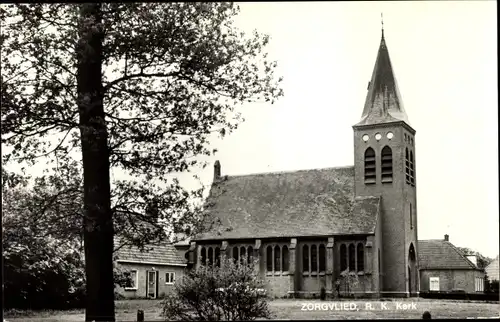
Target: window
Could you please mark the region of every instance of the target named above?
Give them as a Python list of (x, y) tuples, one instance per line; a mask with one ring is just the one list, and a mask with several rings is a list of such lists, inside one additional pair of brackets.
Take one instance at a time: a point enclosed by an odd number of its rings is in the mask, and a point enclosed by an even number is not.
[(349, 251), (349, 271), (354, 271), (356, 270), (355, 266), (356, 258), (355, 248), (354, 244), (350, 244), (348, 249)]
[(201, 263), (202, 265), (206, 265), (206, 251), (205, 247), (202, 247), (201, 252)]
[(326, 252), (325, 247), (322, 243), (319, 247), (319, 271), (322, 272), (326, 271)]
[(409, 213), (410, 225), (410, 229), (413, 229), (413, 220), (412, 216), (413, 218), (412, 211), (412, 205), (410, 202), (409, 209)]
[(429, 290), (432, 291), (438, 291), (440, 290), (439, 283), (439, 277), (430, 277), (429, 280)]
[(282, 253), (282, 270), (286, 272), (289, 270), (289, 255), (287, 246), (283, 246)]
[(246, 260), (247, 261), (246, 249), (247, 248), (242, 246), (240, 249), (240, 261), (243, 265), (244, 264)]
[(409, 184), (410, 184), (410, 172), (409, 159), (409, 155), (408, 148), (406, 148), (405, 151), (405, 173), (406, 183)]
[(212, 266), (213, 262), (213, 256), (214, 256), (212, 247), (209, 247), (208, 250), (208, 259), (207, 261), (209, 266)]
[(365, 161), (364, 165), (365, 177), (365, 184), (372, 184), (376, 183), (376, 170), (375, 153), (373, 149), (372, 148), (368, 148), (365, 152)]
[(129, 289), (133, 290), (137, 289), (137, 283), (138, 275), (137, 270), (131, 270), (130, 272), (126, 273), (125, 273), (128, 278), (127, 281), (125, 288), (125, 289)]
[(273, 260), (272, 247), (270, 246), (268, 246), (266, 250), (266, 265), (268, 273), (273, 271)]
[(357, 271), (364, 271), (364, 248), (363, 244), (359, 243), (357, 246)]
[(248, 263), (251, 263), (253, 261), (254, 251), (252, 246), (249, 246), (248, 251), (247, 258), (248, 256)]
[(274, 259), (275, 257), (274, 271), (278, 271), (277, 272), (281, 271), (281, 253), (280, 248), (277, 244), (274, 249)]
[(348, 265), (347, 264), (347, 249), (345, 244), (342, 244), (340, 247), (340, 264), (341, 270), (342, 272), (346, 270)]
[(415, 181), (414, 166), (414, 162), (413, 153), (414, 152), (410, 151), (410, 158), (409, 162), (410, 170), (410, 183), (413, 187), (415, 185)]
[(175, 278), (175, 273), (173, 272), (167, 272), (165, 275), (165, 284), (174, 284)]
[(217, 247), (215, 249), (215, 263), (217, 267), (220, 267), (220, 249), (221, 248)]
[(239, 257), (238, 254), (238, 247), (235, 246), (235, 248), (234, 246), (232, 250), (233, 254), (233, 259), (236, 265), (238, 262)]
[(484, 290), (484, 279), (481, 277), (476, 277), (475, 281), (475, 291), (478, 292), (483, 292)]
[(317, 272), (318, 268), (317, 257), (317, 247), (316, 245), (312, 245), (311, 248), (311, 271), (313, 272)]
[(304, 245), (303, 248), (303, 270), (304, 272), (308, 272), (309, 270), (309, 249), (308, 245)]
[(381, 173), (381, 177), (382, 183), (389, 183), (393, 181), (393, 168), (392, 151), (390, 147), (386, 146), (382, 149), (381, 157), (382, 169)]

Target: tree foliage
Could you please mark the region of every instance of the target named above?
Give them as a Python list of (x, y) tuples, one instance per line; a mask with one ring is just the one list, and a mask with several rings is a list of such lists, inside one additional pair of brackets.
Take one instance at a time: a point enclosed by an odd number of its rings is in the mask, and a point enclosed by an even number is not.
[(478, 269), (479, 268), (484, 270), (493, 260), (493, 259), (483, 255), (480, 253), (469, 248), (465, 247), (457, 247), (457, 248), (464, 256), (475, 255), (476, 257)]
[(204, 165), (200, 157), (214, 154), (209, 144), (213, 133), (224, 135), (235, 129), (242, 119), (235, 109), (246, 102), (259, 100), (271, 102), (283, 94), (274, 75), (276, 63), (268, 60), (264, 49), (270, 38), (255, 31), (251, 36), (240, 33), (233, 23), (239, 7), (230, 3), (118, 3), (52, 4), (6, 4), (0, 8), (1, 22), (1, 98), (2, 144), (6, 151), (2, 156), (3, 163), (20, 162), (29, 167), (44, 160), (52, 174), (40, 179), (42, 185), (48, 182), (57, 187), (48, 199), (53, 207), (64, 208), (69, 201), (82, 201), (81, 210), (70, 213), (57, 212), (61, 217), (52, 217), (52, 212), (39, 211), (40, 221), (45, 218), (47, 228), (53, 219), (68, 222), (71, 229), (81, 222), (84, 239), (88, 299), (86, 320), (113, 319), (111, 260), (114, 233), (124, 242), (141, 247), (148, 243), (159, 242), (179, 233), (189, 236), (206, 227), (198, 205), (189, 201), (201, 197), (202, 190), (188, 191), (171, 175)]
[(180, 282), (176, 283), (174, 293), (166, 295), (163, 305), (163, 314), (166, 319), (187, 321), (202, 320), (216, 321), (221, 320), (231, 321), (254, 320), (258, 318), (271, 318), (263, 281), (258, 278), (256, 269), (258, 261), (239, 263), (225, 256), (220, 257), (220, 266), (213, 265), (201, 266), (200, 268), (191, 270)]

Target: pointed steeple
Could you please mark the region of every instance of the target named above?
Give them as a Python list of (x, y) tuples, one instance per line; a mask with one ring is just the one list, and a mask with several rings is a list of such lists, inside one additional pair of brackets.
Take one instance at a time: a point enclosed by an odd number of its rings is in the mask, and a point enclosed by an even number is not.
[(368, 86), (368, 91), (361, 119), (356, 125), (362, 125), (375, 124), (399, 121), (404, 121), (410, 126), (408, 118), (404, 109), (394, 73), (391, 64), (387, 47), (384, 36), (383, 21), (382, 19), (382, 35), (377, 57), (371, 79)]

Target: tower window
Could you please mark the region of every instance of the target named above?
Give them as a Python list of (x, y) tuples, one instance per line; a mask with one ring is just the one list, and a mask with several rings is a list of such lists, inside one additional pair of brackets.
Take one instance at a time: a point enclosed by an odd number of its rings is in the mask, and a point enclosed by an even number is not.
[(412, 205), (410, 202), (409, 213), (410, 225), (410, 229), (413, 229), (413, 218), (412, 209)]
[(381, 174), (382, 182), (385, 183), (389, 183), (393, 181), (393, 168), (392, 151), (390, 147), (386, 146), (385, 146), (382, 151), (381, 157), (382, 159), (382, 169)]
[(405, 153), (405, 173), (406, 183), (409, 184), (411, 183), (410, 178), (410, 166), (409, 155), (408, 148), (406, 148)]
[(365, 184), (372, 184), (376, 183), (376, 168), (375, 153), (373, 149), (372, 148), (368, 148), (365, 152), (364, 168), (365, 174)]
[(413, 153), (414, 152), (410, 151), (410, 158), (409, 162), (410, 174), (410, 184), (413, 186), (415, 186), (415, 181), (414, 166), (414, 162)]

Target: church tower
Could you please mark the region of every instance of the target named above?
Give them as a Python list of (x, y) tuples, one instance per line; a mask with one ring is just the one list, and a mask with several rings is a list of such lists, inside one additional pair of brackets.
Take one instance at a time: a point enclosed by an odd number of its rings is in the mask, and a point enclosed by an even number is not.
[(382, 296), (414, 296), (418, 293), (419, 283), (417, 248), (417, 225), (415, 141), (415, 131), (410, 124), (403, 105), (390, 59), (383, 28), (382, 36), (372, 76), (370, 81), (361, 120), (353, 126), (354, 134), (355, 174), (355, 196), (381, 196), (380, 223), (381, 230), (379, 246), (377, 250), (380, 263), (379, 281)]

